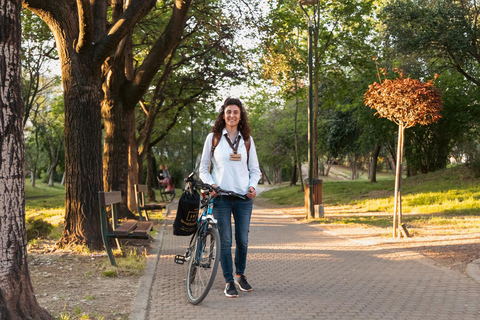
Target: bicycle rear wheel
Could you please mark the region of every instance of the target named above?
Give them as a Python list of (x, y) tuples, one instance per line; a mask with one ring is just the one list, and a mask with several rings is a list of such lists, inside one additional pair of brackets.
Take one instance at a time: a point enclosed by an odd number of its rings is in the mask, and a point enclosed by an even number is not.
[(189, 260), (188, 265), (186, 284), (187, 297), (190, 303), (195, 305), (198, 304), (204, 300), (213, 284), (216, 275), (220, 260), (220, 238), (216, 226), (210, 226), (206, 232), (206, 233), (196, 240), (195, 247)]

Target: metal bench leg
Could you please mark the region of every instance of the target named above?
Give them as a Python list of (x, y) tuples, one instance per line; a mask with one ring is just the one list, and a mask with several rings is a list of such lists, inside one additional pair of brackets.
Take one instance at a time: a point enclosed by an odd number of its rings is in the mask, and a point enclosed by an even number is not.
[[(107, 219), (106, 210), (104, 206), (100, 206), (100, 213), (101, 231), (102, 239), (108, 256), (111, 264), (112, 266), (116, 266), (112, 250), (108, 241), (107, 232)], [(101, 199), (99, 203), (102, 203)], [(99, 195), (100, 197), (100, 192)]]
[[(105, 248), (111, 264), (112, 266), (116, 266), (116, 264), (112, 250), (108, 242), (108, 238), (104, 237), (104, 242)], [(116, 239), (117, 241), (119, 240), (117, 239)]]

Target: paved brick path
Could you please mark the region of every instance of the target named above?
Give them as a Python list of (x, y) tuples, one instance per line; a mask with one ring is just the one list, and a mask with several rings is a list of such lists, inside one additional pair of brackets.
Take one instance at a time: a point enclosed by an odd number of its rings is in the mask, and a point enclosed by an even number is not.
[(300, 222), (280, 211), (265, 209), (254, 209), (250, 237), (249, 255), (246, 274), (254, 289), (252, 293), (241, 293), (238, 299), (228, 299), (223, 295), (224, 282), (220, 268), (213, 287), (206, 299), (198, 306), (189, 305), (184, 289), (186, 266), (176, 265), (173, 260), (174, 255), (183, 253), (190, 237), (173, 237), (171, 224), (174, 214), (168, 217), (152, 288), (149, 299), (146, 319), (373, 319), (480, 319), (480, 285), (472, 279), (462, 274), (434, 266), (429, 259), (411, 252), (366, 246), (354, 241), (326, 233), (319, 228)]

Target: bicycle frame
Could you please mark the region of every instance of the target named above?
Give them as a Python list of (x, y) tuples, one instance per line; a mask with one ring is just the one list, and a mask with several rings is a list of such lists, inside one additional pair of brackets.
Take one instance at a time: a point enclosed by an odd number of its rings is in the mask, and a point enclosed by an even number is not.
[[(201, 237), (205, 235), (208, 229), (212, 224), (216, 226), (217, 220), (213, 216), (213, 212), (212, 214), (213, 209), (214, 197), (208, 196), (201, 200), (202, 205), (201, 206), (202, 210), (202, 214), (198, 216), (197, 224), (198, 228), (196, 233), (192, 237), (189, 248), (188, 247), (187, 251), (191, 250), (192, 245), (196, 242), (196, 238), (199, 244), (198, 251), (195, 255), (195, 259), (196, 259), (195, 263), (198, 264), (200, 259), (200, 252), (202, 252), (202, 244), (199, 240)], [(187, 259), (188, 257), (187, 253), (186, 255)]]

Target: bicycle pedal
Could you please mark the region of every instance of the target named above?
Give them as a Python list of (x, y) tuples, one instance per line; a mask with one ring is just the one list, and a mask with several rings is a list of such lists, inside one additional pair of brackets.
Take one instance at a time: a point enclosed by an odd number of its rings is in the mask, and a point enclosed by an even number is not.
[(176, 255), (174, 259), (174, 261), (175, 263), (183, 265), (185, 263), (186, 259), (186, 257), (181, 255)]

